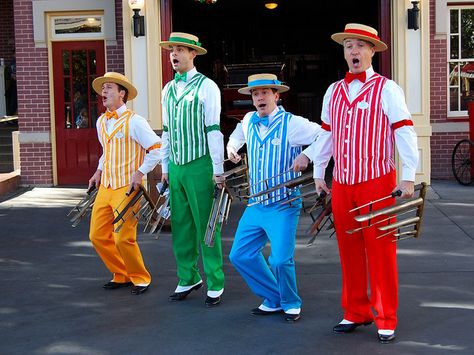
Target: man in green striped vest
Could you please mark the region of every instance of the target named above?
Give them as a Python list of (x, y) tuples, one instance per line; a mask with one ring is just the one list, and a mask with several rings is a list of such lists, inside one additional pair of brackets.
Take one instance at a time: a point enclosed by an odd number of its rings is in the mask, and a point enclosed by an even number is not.
[(162, 181), (169, 182), (170, 192), (171, 222), (173, 249), (177, 264), (178, 284), (173, 294), (169, 296), (169, 301), (182, 301), (193, 291), (201, 288), (203, 283), (197, 264), (201, 253), (208, 289), (205, 304), (209, 307), (220, 305), (224, 284), (220, 230), (216, 232), (214, 247), (207, 247), (204, 242), (204, 235), (212, 206), (215, 183), (221, 187), (224, 182), (223, 174), (224, 146), (219, 124), (221, 107), (220, 90), (214, 82), (197, 71), (194, 65), (194, 57), (207, 53), (196, 36), (186, 33), (172, 32), (168, 41), (159, 42), (161, 47), (170, 51), (170, 61), (176, 73), (174, 79), (166, 84), (163, 90), (162, 101), (163, 132), (162, 139)]

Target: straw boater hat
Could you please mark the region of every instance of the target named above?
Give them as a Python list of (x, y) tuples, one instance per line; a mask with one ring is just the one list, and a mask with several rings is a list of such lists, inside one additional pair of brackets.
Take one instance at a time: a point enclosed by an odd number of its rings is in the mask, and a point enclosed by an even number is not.
[(105, 83), (110, 82), (118, 84), (124, 87), (128, 90), (128, 100), (133, 100), (138, 94), (137, 90), (129, 80), (123, 75), (119, 73), (115, 72), (108, 72), (103, 75), (105, 76), (98, 77), (92, 82), (92, 86), (96, 93), (101, 95), (102, 89), (102, 85)]
[(247, 87), (241, 88), (237, 90), (240, 94), (250, 95), (252, 90), (260, 88), (266, 88), (277, 89), (278, 92), (281, 93), (288, 91), (289, 87), (281, 84), (280, 80), (277, 80), (277, 76), (273, 74), (256, 74), (248, 76), (248, 82)]
[(171, 50), (173, 45), (177, 45), (184, 46), (194, 49), (198, 55), (203, 55), (207, 53), (207, 50), (202, 47), (198, 37), (194, 35), (186, 33), (180, 32), (171, 32), (170, 36), (168, 41), (161, 41), (158, 45), (165, 49)]
[(373, 28), (365, 25), (354, 23), (350, 23), (345, 26), (344, 32), (336, 33), (330, 37), (339, 44), (343, 44), (344, 40), (348, 38), (355, 38), (364, 40), (373, 44), (376, 52), (384, 51), (388, 48), (386, 44), (380, 40), (378, 36), (378, 32)]

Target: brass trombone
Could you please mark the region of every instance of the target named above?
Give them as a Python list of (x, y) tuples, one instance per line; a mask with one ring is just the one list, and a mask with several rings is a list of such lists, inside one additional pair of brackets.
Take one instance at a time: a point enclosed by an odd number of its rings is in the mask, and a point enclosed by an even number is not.
[[(112, 223), (115, 227), (114, 232), (118, 233), (121, 229), (126, 221), (130, 218), (134, 218), (136, 225), (142, 218), (147, 221), (150, 213), (155, 209), (155, 205), (151, 199), (148, 193), (142, 185), (140, 185), (137, 191), (132, 190), (126, 193), (126, 195), (119, 205), (114, 211), (114, 213), (116, 216)], [(131, 199), (130, 196), (133, 192), (134, 194)]]
[(72, 223), (72, 227), (76, 227), (80, 223), (82, 219), (90, 214), (98, 192), (94, 183), (86, 192), (86, 196), (74, 207), (70, 210), (67, 216), (69, 216), (74, 213), (74, 214), (70, 220)]
[(225, 184), (221, 189), (216, 185), (214, 192), (214, 197), (209, 219), (206, 228), (204, 239), (205, 244), (209, 247), (212, 247), (214, 244), (214, 237), (218, 226), (222, 226), (222, 223), (227, 221), (230, 210), (230, 206), (233, 199), (233, 197), (230, 191)]

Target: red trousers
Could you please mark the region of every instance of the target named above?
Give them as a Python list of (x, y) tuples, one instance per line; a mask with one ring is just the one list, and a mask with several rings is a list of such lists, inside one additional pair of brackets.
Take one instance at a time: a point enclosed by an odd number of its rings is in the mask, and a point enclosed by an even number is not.
[[(353, 322), (360, 323), (373, 320), (375, 310), (375, 321), (378, 329), (395, 329), (397, 324), (398, 290), (398, 278), (396, 256), (396, 243), (392, 234), (379, 239), (375, 238), (384, 233), (378, 230), (378, 226), (394, 222), (394, 220), (381, 223), (353, 234), (346, 233), (347, 230), (357, 228), (367, 224), (362, 224), (354, 220), (354, 216), (369, 213), (369, 207), (349, 213), (351, 209), (380, 198), (390, 195), (396, 185), (396, 175), (394, 171), (386, 175), (366, 182), (353, 185), (340, 184), (334, 181), (332, 187), (332, 208), (340, 256), (342, 272), (342, 306), (344, 310), (344, 318)], [(395, 204), (394, 197), (372, 205), (372, 210), (377, 210)], [(372, 223), (389, 216), (383, 216), (371, 220)], [(370, 279), (370, 294), (367, 292)]]

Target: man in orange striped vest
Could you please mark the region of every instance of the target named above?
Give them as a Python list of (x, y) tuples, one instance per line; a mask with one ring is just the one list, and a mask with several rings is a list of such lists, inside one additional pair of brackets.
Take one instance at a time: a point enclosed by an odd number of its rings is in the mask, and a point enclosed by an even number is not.
[[(322, 128), (327, 131), (326, 138), (332, 146), (334, 165), (332, 189), (332, 206), (342, 269), (342, 306), (344, 310), (343, 320), (332, 329), (336, 333), (350, 333), (359, 326), (371, 324), (374, 320), (378, 329), (379, 342), (387, 343), (395, 339), (395, 329), (397, 325), (398, 289), (398, 278), (396, 258), (396, 244), (392, 235), (377, 239), (382, 233), (376, 228), (367, 228), (351, 235), (345, 232), (361, 226), (354, 219), (355, 215), (368, 213), (369, 207), (350, 213), (351, 209), (389, 195), (394, 191), (401, 190), (403, 199), (413, 196), (415, 175), (418, 162), (417, 138), (402, 90), (395, 82), (375, 73), (372, 67), (372, 58), (376, 52), (387, 50), (386, 44), (379, 39), (377, 31), (369, 26), (357, 24), (347, 24), (343, 33), (332, 34), (332, 39), (343, 46), (345, 59), (350, 69), (345, 78), (331, 85), (324, 96), (322, 115)], [(314, 170), (316, 190), (330, 192), (324, 181), (324, 171)], [(394, 157), (394, 142), (404, 166), (397, 186)], [(396, 203), (393, 197), (373, 205), (374, 211)], [(319, 151), (310, 147), (305, 153), (317, 160), (321, 159)], [(370, 279), (370, 296), (366, 293)]]
[(125, 103), (137, 96), (137, 90), (123, 74), (108, 72), (104, 76), (96, 78), (92, 84), (94, 90), (101, 96), (103, 105), (108, 110), (98, 118), (97, 123), (98, 138), (102, 146), (103, 153), (99, 161), (98, 168), (89, 181), (89, 187), (94, 185), (99, 188), (92, 212), (90, 230), (90, 240), (107, 268), (112, 274), (112, 280), (104, 285), (105, 289), (109, 290), (132, 286), (131, 293), (135, 295), (139, 295), (147, 290), (151, 282), (151, 277), (144, 264), (140, 250), (136, 240), (136, 223), (130, 219), (125, 222), (119, 232), (114, 232), (114, 212), (121, 202), (124, 206), (133, 196), (133, 192), (124, 200), (127, 192), (131, 189), (138, 190), (138, 186), (142, 183), (144, 175), (151, 171), (159, 163), (159, 150), (161, 139), (153, 132), (146, 119), (127, 109)]

